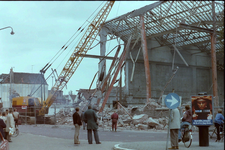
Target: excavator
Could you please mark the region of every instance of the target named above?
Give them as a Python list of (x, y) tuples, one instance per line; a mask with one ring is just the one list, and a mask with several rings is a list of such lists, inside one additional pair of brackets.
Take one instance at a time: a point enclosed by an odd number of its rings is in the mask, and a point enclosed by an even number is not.
[[(57, 95), (56, 93), (64, 88), (72, 76), (75, 72), (79, 65), (99, 33), (101, 29), (101, 27), (104, 23), (110, 12), (113, 6), (115, 1), (107, 1), (89, 25), (86, 31), (73, 52), (66, 63), (54, 85), (51, 89), (47, 98), (42, 104), (39, 99), (34, 97), (27, 96), (21, 97), (16, 97), (12, 98), (12, 108), (17, 107), (15, 108), (21, 107), (21, 110), (18, 110), (18, 112), (24, 114), (25, 113), (24, 109), (27, 109), (26, 115), (30, 115), (28, 119), (31, 124), (35, 121), (46, 119), (45, 114), (48, 114), (48, 110), (49, 108), (55, 100)], [(48, 63), (40, 72), (42, 73), (46, 71), (46, 70), (52, 65)]]

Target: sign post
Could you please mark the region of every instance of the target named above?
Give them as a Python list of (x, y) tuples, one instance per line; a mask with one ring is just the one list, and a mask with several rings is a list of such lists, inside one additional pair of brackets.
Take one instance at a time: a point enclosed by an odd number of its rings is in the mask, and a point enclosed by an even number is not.
[(169, 133), (170, 129), (171, 114), (171, 109), (173, 109), (177, 108), (180, 104), (180, 98), (177, 94), (173, 93), (169, 93), (166, 97), (165, 99), (165, 103), (166, 105), (169, 109), (169, 123), (167, 137), (166, 150), (167, 150), (168, 146)]

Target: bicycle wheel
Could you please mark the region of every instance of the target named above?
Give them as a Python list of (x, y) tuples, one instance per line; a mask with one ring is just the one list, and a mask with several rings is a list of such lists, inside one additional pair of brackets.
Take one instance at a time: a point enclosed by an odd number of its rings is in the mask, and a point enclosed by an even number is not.
[(192, 140), (192, 133), (190, 132), (188, 133), (189, 139), (188, 141), (182, 141), (184, 142), (184, 146), (187, 148), (189, 148), (191, 146)]
[(19, 134), (19, 129), (17, 127), (16, 130), (15, 130), (13, 135), (11, 136), (13, 137), (17, 137)]

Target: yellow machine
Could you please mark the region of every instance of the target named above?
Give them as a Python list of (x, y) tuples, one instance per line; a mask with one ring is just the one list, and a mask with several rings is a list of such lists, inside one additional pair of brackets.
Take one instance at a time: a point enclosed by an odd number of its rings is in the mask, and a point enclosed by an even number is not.
[[(29, 102), (29, 101), (33, 101), (34, 102), (34, 106), (41, 106), (41, 110), (40, 108), (37, 112), (38, 116), (43, 116), (48, 113), (49, 108), (55, 100), (56, 98), (56, 92), (63, 89), (66, 85), (76, 70), (89, 49), (90, 49), (92, 44), (101, 30), (101, 27), (104, 23), (110, 12), (115, 1), (107, 1), (106, 3), (101, 9), (93, 20), (89, 25), (86, 31), (70, 57), (57, 79), (54, 86), (52, 87), (47, 99), (44, 101), (42, 105), (38, 102), (40, 102), (37, 98), (27, 97), (17, 97), (13, 98), (13, 107), (21, 107), (27, 106), (27, 108), (30, 108), (31, 106)], [(40, 72), (44, 72), (52, 65), (48, 63)]]
[(26, 115), (31, 116), (35, 116), (35, 113), (38, 113), (41, 108), (42, 105), (41, 104), (39, 99), (38, 98), (26, 96), (27, 97), (16, 97), (12, 99), (12, 106), (13, 108), (17, 108), (17, 111), (20, 112), (21, 115), (25, 115), (26, 112)]

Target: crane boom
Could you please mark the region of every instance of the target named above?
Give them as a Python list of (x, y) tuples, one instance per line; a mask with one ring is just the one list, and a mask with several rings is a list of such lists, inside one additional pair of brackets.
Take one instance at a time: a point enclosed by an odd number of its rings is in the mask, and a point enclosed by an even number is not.
[(78, 67), (82, 60), (84, 56), (90, 48), (100, 31), (102, 26), (109, 14), (115, 1), (107, 1), (106, 3), (101, 9), (91, 23), (78, 44), (67, 62), (58, 77), (58, 79), (55, 83), (53, 87), (52, 87), (48, 97), (45, 102), (44, 102), (42, 107), (39, 112), (39, 115), (44, 115), (46, 111), (52, 104), (56, 98), (56, 93), (58, 90), (62, 90), (68, 82)]

